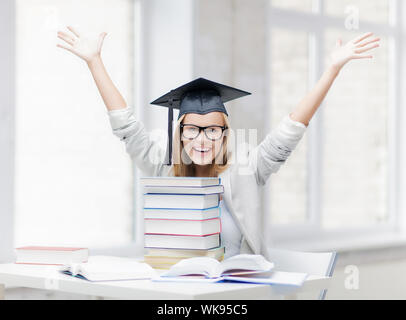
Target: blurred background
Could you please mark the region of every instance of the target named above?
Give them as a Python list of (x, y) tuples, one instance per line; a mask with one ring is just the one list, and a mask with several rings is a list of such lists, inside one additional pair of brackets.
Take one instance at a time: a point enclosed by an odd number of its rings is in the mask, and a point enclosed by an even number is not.
[[(406, 299), (406, 216), (404, 200), (406, 177), (403, 169), (406, 135), (402, 125), (406, 119), (403, 109), (405, 86), (405, 3), (400, 0), (85, 0), (2, 0), (0, 4), (0, 36), (2, 43), (0, 56), (0, 262), (13, 260), (13, 248), (25, 245), (48, 245), (87, 246), (95, 253), (126, 255), (138, 252), (143, 246), (140, 190), (138, 180), (141, 174), (133, 165), (123, 143), (113, 136), (105, 107), (85, 62), (69, 52), (58, 47), (57, 31), (66, 31), (69, 24), (85, 34), (107, 32), (102, 53), (104, 63), (112, 79), (138, 118), (164, 146), (165, 138), (158, 130), (166, 124), (167, 111), (148, 104), (166, 92), (198, 77), (203, 77), (251, 92), (251, 96), (227, 104), (232, 127), (236, 129), (257, 129), (259, 142), (292, 110), (321, 77), (337, 38), (341, 37), (344, 43), (363, 33), (371, 31), (381, 38), (381, 47), (373, 51), (374, 59), (351, 60), (340, 73), (297, 149), (277, 174), (273, 175), (263, 190), (264, 233), (270, 246), (312, 251), (339, 251), (333, 286), (327, 293), (327, 299)], [(16, 290), (15, 297), (26, 297), (22, 291)], [(27, 297), (42, 297), (40, 292)]]

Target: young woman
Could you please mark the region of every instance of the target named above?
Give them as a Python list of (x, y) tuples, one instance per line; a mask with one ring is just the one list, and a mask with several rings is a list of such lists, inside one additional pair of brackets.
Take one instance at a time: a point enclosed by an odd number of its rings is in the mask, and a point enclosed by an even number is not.
[[(351, 60), (373, 58), (365, 53), (379, 46), (379, 39), (370, 32), (357, 37), (343, 45), (342, 40), (338, 39), (329, 57), (330, 62), (316, 85), (282, 121), (276, 128), (269, 133), (261, 143), (246, 154), (246, 160), (243, 165), (231, 160), (234, 155), (227, 149), (227, 136), (222, 129), (230, 127), (225, 109), (207, 112), (186, 112), (177, 120), (173, 148), (174, 164), (170, 166), (164, 165), (165, 151), (151, 140), (142, 123), (136, 119), (131, 108), (127, 104), (111, 80), (102, 62), (101, 53), (102, 44), (107, 33), (103, 32), (97, 37), (89, 37), (80, 33), (72, 27), (68, 26), (69, 32), (58, 31), (58, 36), (65, 43), (56, 45), (73, 53), (86, 62), (107, 108), (113, 133), (125, 142), (127, 151), (145, 175), (154, 176), (194, 176), (198, 177), (217, 176), (221, 177), (225, 192), (220, 202), (222, 209), (222, 243), (226, 249), (226, 258), (239, 253), (253, 253), (267, 256), (266, 244), (262, 240), (262, 211), (260, 205), (260, 188), (264, 185), (271, 174), (277, 172), (301, 139), (310, 121), (342, 68)], [(214, 130), (222, 127), (221, 132)], [(221, 157), (221, 162), (214, 161)]]

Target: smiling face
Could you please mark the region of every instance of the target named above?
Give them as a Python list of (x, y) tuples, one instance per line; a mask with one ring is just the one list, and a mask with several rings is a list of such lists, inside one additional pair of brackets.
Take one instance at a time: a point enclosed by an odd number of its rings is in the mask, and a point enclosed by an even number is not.
[(185, 151), (194, 164), (203, 165), (211, 164), (220, 151), (224, 138), (224, 134), (221, 135), (219, 139), (215, 140), (208, 139), (210, 138), (218, 138), (218, 132), (215, 131), (220, 129), (216, 127), (206, 129), (206, 134), (202, 129), (195, 139), (190, 139), (199, 132), (193, 126), (205, 127), (214, 126), (225, 126), (224, 115), (220, 112), (212, 112), (205, 114), (200, 114), (190, 113), (186, 114), (182, 122), (184, 126), (182, 130), (181, 140), (182, 140)]

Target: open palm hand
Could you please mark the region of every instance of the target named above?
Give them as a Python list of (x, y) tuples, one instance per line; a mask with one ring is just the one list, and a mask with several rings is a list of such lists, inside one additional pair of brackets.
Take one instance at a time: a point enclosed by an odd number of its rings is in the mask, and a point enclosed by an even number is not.
[(372, 32), (368, 32), (348, 42), (344, 45), (342, 44), (342, 40), (340, 39), (337, 40), (335, 49), (331, 53), (330, 57), (331, 65), (335, 68), (340, 69), (349, 61), (355, 59), (360, 59), (373, 58), (373, 56), (369, 54), (365, 54), (366, 52), (380, 46), (379, 45), (380, 38), (376, 38), (370, 39), (373, 34)]
[(72, 33), (67, 33), (59, 30), (57, 34), (60, 39), (64, 40), (66, 44), (57, 44), (57, 47), (63, 48), (73, 53), (87, 62), (89, 62), (94, 58), (100, 55), (100, 54), (104, 39), (107, 34), (106, 32), (102, 32), (99, 36), (94, 36), (81, 34), (71, 26), (66, 26)]

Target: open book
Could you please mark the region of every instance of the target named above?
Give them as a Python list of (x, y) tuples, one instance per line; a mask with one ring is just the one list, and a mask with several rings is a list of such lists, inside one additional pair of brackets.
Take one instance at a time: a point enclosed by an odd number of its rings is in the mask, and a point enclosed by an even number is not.
[(302, 286), (307, 277), (306, 273), (287, 272), (277, 271), (273, 271), (274, 264), (266, 260), (263, 256), (259, 255), (240, 254), (229, 258), (219, 262), (213, 258), (203, 257), (196, 257), (182, 260), (173, 266), (167, 271), (156, 277), (152, 277), (152, 281), (165, 282), (220, 282), (227, 281), (260, 284), (278, 285), (295, 287)]
[(103, 256), (90, 256), (87, 263), (70, 263), (62, 266), (59, 270), (62, 273), (86, 280), (91, 281), (101, 281), (124, 280), (147, 279), (151, 279), (157, 275), (156, 271), (146, 263), (143, 263), (131, 258)]
[(267, 273), (271, 271), (274, 265), (265, 259), (263, 256), (259, 255), (239, 254), (224, 260), (221, 262), (213, 258), (205, 257), (195, 257), (182, 260), (173, 266), (166, 272), (160, 275), (163, 277), (194, 276), (199, 276), (207, 278), (217, 278), (225, 276), (243, 276), (249, 274)]

